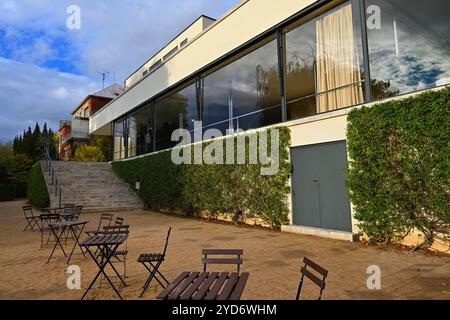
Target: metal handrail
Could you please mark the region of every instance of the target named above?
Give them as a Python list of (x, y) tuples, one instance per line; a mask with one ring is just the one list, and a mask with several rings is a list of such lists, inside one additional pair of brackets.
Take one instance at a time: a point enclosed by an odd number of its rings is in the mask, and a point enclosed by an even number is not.
[(48, 148), (44, 145), (43, 159), (44, 165), (45, 163), (45, 169), (44, 167), (45, 172), (48, 172), (48, 175), (51, 179), (51, 185), (54, 186), (52, 193), (53, 191), (56, 198), (57, 196), (58, 202), (58, 207), (61, 207), (62, 191), (60, 183), (54, 169)]

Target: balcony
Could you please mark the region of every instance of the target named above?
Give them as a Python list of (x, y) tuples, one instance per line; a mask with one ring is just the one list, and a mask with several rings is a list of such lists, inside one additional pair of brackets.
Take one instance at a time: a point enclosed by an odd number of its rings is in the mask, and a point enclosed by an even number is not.
[(85, 118), (76, 118), (71, 121), (60, 121), (60, 144), (64, 144), (72, 140), (89, 140), (89, 119)]

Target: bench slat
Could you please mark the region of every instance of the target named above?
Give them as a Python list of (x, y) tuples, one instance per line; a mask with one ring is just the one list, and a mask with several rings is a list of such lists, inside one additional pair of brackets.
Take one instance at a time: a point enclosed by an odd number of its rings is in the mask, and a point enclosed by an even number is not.
[(183, 272), (165, 289), (157, 296), (157, 299), (167, 299), (168, 295), (186, 278), (189, 274), (189, 272)]
[(217, 296), (217, 300), (227, 300), (229, 297), (239, 279), (239, 275), (236, 273), (232, 273), (229, 277), (222, 291), (218, 297)]
[(206, 258), (202, 259), (202, 261), (203, 264), (241, 264), (243, 263), (243, 259), (241, 258), (209, 258), (205, 259)]
[(193, 300), (201, 300), (207, 293), (211, 286), (218, 276), (220, 274), (217, 272), (213, 272), (209, 274), (209, 276), (202, 284), (199, 288), (197, 292), (190, 298)]
[(240, 300), (241, 297), (248, 279), (249, 277), (249, 273), (242, 273), (231, 295), (229, 300)]
[(243, 253), (243, 249), (203, 249), (202, 252), (203, 255), (242, 255)]
[(202, 272), (192, 283), (192, 284), (180, 297), (181, 300), (187, 300), (191, 299), (191, 296), (196, 292), (199, 287), (204, 281), (207, 278), (208, 274), (207, 272)]
[(205, 298), (205, 300), (212, 300), (216, 299), (217, 295), (219, 291), (222, 287), (223, 283), (227, 280), (229, 273), (227, 272), (222, 272)]
[(168, 297), (169, 300), (175, 300), (179, 299), (180, 295), (187, 289), (198, 276), (200, 274), (197, 272), (192, 272), (189, 276), (172, 291)]

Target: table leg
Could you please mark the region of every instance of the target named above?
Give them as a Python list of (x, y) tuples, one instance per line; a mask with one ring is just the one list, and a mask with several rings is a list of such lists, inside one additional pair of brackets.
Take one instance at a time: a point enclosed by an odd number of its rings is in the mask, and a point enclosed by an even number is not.
[[(93, 254), (89, 248), (90, 247), (86, 247), (86, 248), (88, 252), (99, 268), (99, 271), (94, 278), (82, 297), (81, 300), (83, 300), (87, 293), (92, 287), (100, 275), (101, 274), (103, 274), (108, 281), (111, 286), (120, 299), (123, 300), (122, 296), (120, 294), (111, 281), (104, 270), (106, 266), (109, 262), (112, 256), (113, 255), (107, 255), (104, 257), (102, 257), (102, 261), (99, 263), (96, 258), (95, 254)], [(97, 248), (103, 251), (102, 245), (98, 245)], [(120, 244), (116, 245), (114, 245), (114, 251), (118, 248)]]
[(59, 236), (58, 235), (56, 232), (55, 228), (54, 228), (51, 226), (50, 228), (55, 238), (55, 244), (51, 253), (48, 259), (47, 263), (49, 263), (57, 246), (59, 245), (65, 257), (67, 256), (63, 247), (61, 243), (60, 239), (65, 229), (65, 227), (61, 227), (61, 232)]
[(78, 244), (79, 247), (84, 257), (85, 257), (85, 254), (79, 242), (79, 237), (80, 237), (85, 225), (83, 224), (81, 227), (79, 232), (78, 235), (77, 235), (75, 230), (73, 226), (71, 226), (70, 225), (69, 230), (72, 234), (75, 240), (75, 243), (71, 251), (68, 259), (67, 264), (69, 264), (70, 260), (75, 249)]

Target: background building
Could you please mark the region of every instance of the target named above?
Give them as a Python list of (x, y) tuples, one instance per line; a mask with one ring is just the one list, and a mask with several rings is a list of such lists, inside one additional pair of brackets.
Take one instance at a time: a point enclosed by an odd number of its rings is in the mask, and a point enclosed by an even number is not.
[(59, 128), (60, 140), (59, 152), (60, 160), (70, 160), (73, 156), (75, 151), (78, 146), (85, 144), (89, 141), (89, 117), (98, 111), (109, 102), (120, 95), (123, 91), (123, 88), (119, 84), (114, 84), (93, 94), (87, 96), (72, 112), (72, 120), (61, 120)]

